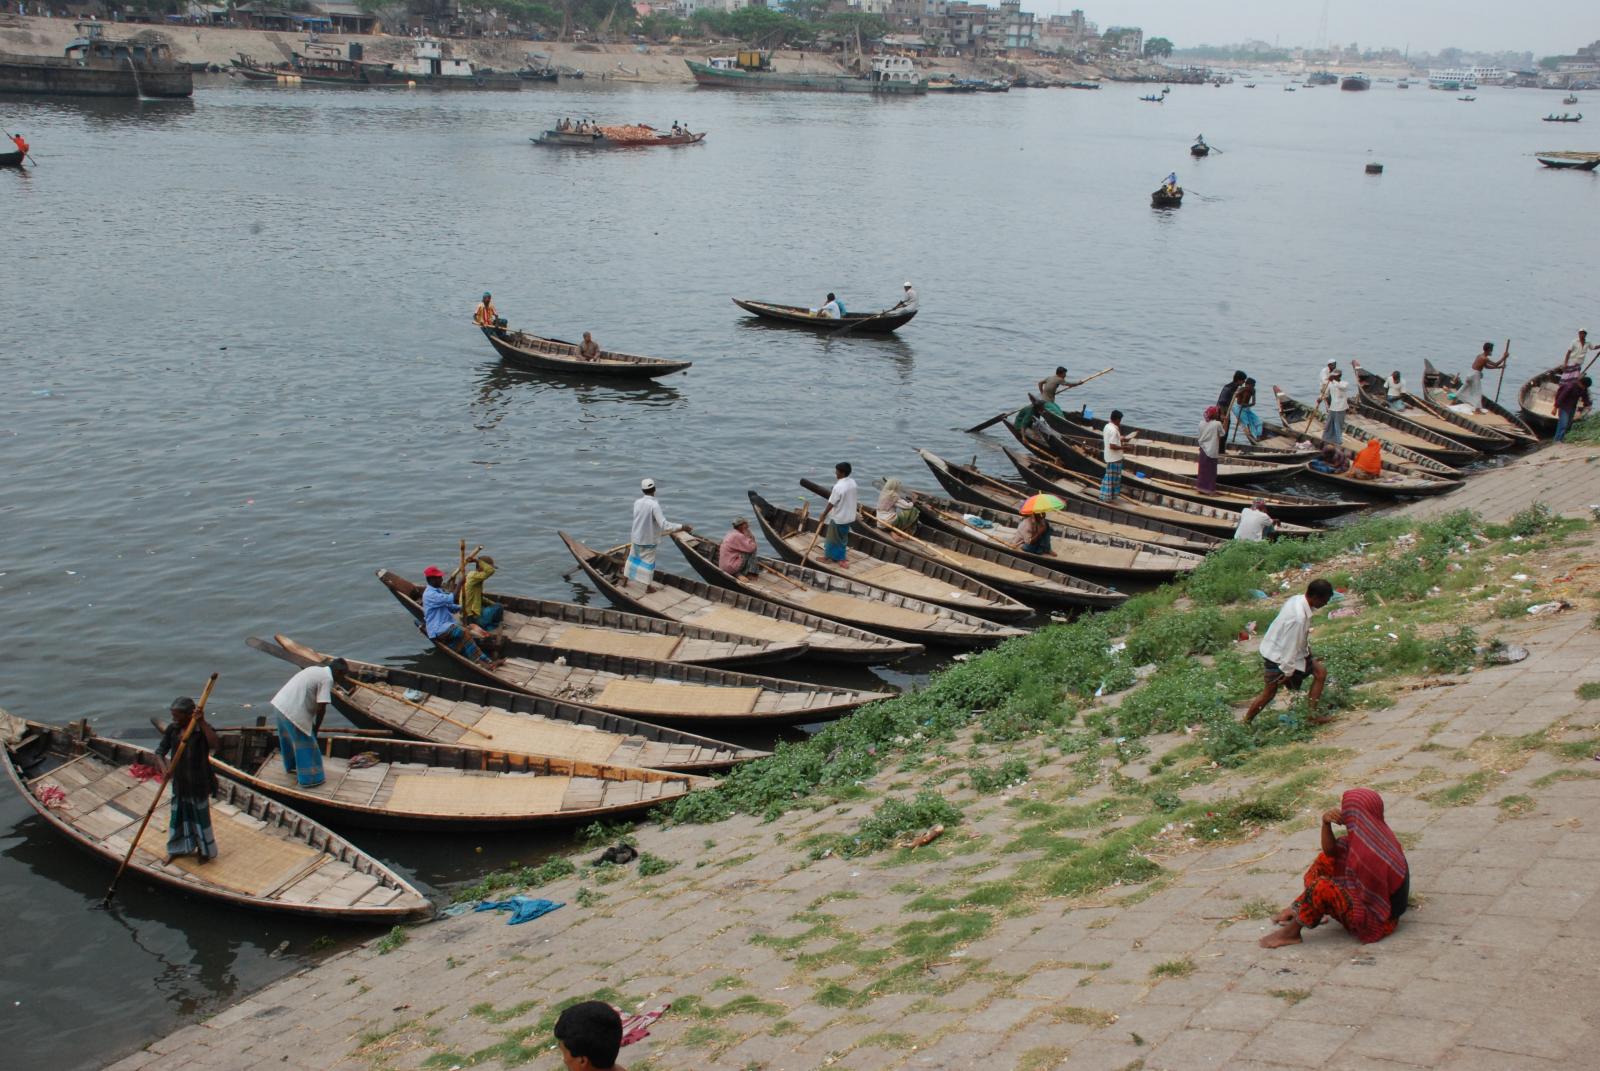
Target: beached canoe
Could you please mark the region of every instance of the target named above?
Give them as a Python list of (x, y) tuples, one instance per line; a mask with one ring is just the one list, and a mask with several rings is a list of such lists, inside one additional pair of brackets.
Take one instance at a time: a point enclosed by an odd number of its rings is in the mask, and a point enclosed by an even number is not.
[[(1208, 505), (1125, 482), (1117, 503), (1123, 508), (1160, 521), (1188, 526), (1225, 538), (1231, 538), (1239, 523), (1240, 511)], [(1026, 483), (1035, 489), (1063, 497), (1069, 496), (1098, 501), (1099, 478), (1070, 470), (1048, 458), (1035, 453), (1023, 454), (1006, 448), (1005, 454)], [(1279, 536), (1310, 536), (1316, 529), (1289, 522), (1280, 522), (1275, 526)]]
[(816, 723), (842, 714), (868, 702), (890, 697), (884, 693), (818, 686), (801, 682), (641, 658), (573, 652), (531, 645), (497, 665), (467, 657), (438, 640), (430, 640), (438, 651), (465, 668), (500, 687), (550, 699), (609, 710), (632, 717), (672, 724), (778, 725)]
[[(614, 765), (699, 773), (722, 770), (769, 754), (595, 708), (396, 667), (346, 659), (355, 679), (351, 688), (333, 687), (333, 704), (351, 723), (361, 728), (392, 732), (411, 739), (496, 750), (512, 755), (553, 756)], [(324, 664), (330, 657), (280, 634), (270, 641), (249, 637), (247, 645), (301, 667)]]
[(219, 745), (211, 760), (218, 772), (322, 820), (344, 825), (413, 831), (509, 830), (631, 816), (715, 783), (710, 778), (565, 758), (514, 754), (471, 747), (356, 735), (322, 734), (318, 738), (326, 778), (320, 786), (304, 787), (284, 769), (276, 728), (261, 726), (218, 729)]
[[(1066, 509), (1051, 513), (1052, 528), (1065, 527), (1094, 534), (1103, 534), (1157, 548), (1175, 550), (1202, 555), (1224, 543), (1223, 538), (1192, 528), (1157, 520), (1095, 501), (1061, 495)], [(1029, 486), (981, 472), (975, 465), (963, 465), (948, 461), (926, 450), (918, 450), (919, 455), (946, 491), (959, 501), (1002, 511), (1013, 511), (1035, 491)]]
[[(1344, 424), (1345, 435), (1359, 431), (1362, 438), (1380, 438), (1384, 443), (1406, 447), (1454, 468), (1481, 457), (1481, 452), (1401, 418), (1391, 411), (1366, 405), (1352, 399)], [(1309, 426), (1297, 422), (1290, 425), (1306, 436), (1320, 442), (1324, 425), (1324, 414), (1298, 401), (1275, 386), (1271, 389), (1281, 412), (1287, 407), (1310, 416)]]
[(870, 538), (854, 540), (849, 564), (844, 567), (825, 558), (817, 533), (818, 523), (807, 513), (775, 506), (753, 491), (748, 494), (757, 520), (772, 547), (788, 561), (926, 601), (998, 621), (1018, 621), (1032, 616), (1034, 611), (1024, 603), (963, 572)]
[[(165, 888), (237, 906), (351, 922), (389, 923), (433, 914), (431, 901), (399, 874), (310, 818), (256, 790), (223, 775), (211, 795), (210, 810), (219, 856), (203, 863), (187, 855), (165, 863), (169, 803), (158, 803), (128, 865), (128, 871)], [(113, 867), (122, 862), (156, 793), (160, 778), (145, 779), (134, 774), (154, 765), (154, 752), (133, 744), (94, 735), (83, 721), (64, 729), (0, 714), (0, 724), (9, 724), (16, 738), (4, 750), (5, 770), (29, 806), (56, 831)]]
[[(508, 595), (500, 592), (485, 592), (487, 602), (500, 605), (505, 613), (497, 633), (509, 654), (528, 644), (567, 650), (630, 655), (723, 668), (781, 663), (806, 654), (806, 643), (769, 640), (618, 610)], [(420, 604), (423, 587), (381, 567), (377, 572), (378, 579), (408, 608)]]
[[(1249, 443), (1240, 435), (1226, 445), (1225, 453), (1231, 458), (1250, 458), (1275, 463), (1294, 463), (1308, 460), (1316, 455), (1316, 451), (1286, 448), (1276, 444)], [(1058, 415), (1046, 409), (1045, 418), (1052, 428), (1063, 434), (1101, 441), (1106, 420), (1071, 411)], [(1136, 433), (1140, 441), (1150, 444), (1198, 449), (1198, 440), (1196, 436), (1139, 427), (1123, 422), (1124, 433), (1131, 431)]]
[[(1126, 601), (1126, 594), (1035, 562), (987, 542), (933, 526), (920, 518), (911, 530), (898, 530), (878, 519), (874, 511), (863, 508), (851, 536), (876, 540), (880, 545), (898, 547), (936, 564), (945, 565), (975, 578), (1030, 605), (1050, 609), (1087, 608), (1105, 609)], [(829, 489), (802, 478), (801, 486), (826, 500)]]
[[(1199, 475), (1199, 447), (1172, 443), (1158, 444), (1124, 439), (1125, 469), (1136, 468), (1153, 476), (1192, 480)], [(1306, 466), (1303, 460), (1287, 462), (1264, 460), (1225, 451), (1217, 460), (1217, 481), (1226, 484), (1262, 484), (1280, 481), (1299, 475)], [(1082, 451), (1100, 452), (1103, 441), (1100, 435), (1084, 436), (1081, 430), (1065, 436), (1051, 428), (1043, 428), (1043, 432)]]
[(838, 319), (820, 317), (806, 307), (780, 304), (748, 299), (732, 298), (733, 302), (741, 308), (764, 320), (823, 331), (841, 331), (850, 326), (852, 334), (890, 334), (911, 321), (917, 314), (917, 310), (890, 309), (869, 313), (849, 313)]
[(590, 580), (614, 603), (685, 623), (698, 623), (750, 637), (805, 644), (810, 656), (829, 661), (867, 665), (889, 663), (923, 653), (921, 644), (893, 638), (781, 604), (745, 592), (735, 591), (656, 569), (652, 582), (656, 589), (647, 595), (642, 588), (620, 584), (629, 545), (623, 545), (599, 552), (561, 532), (557, 533)]
[(1388, 406), (1385, 379), (1361, 367), (1357, 361), (1352, 360), (1351, 365), (1359, 384), (1363, 406), (1384, 409), (1422, 427), (1460, 442), (1479, 451), (1497, 452), (1513, 446), (1513, 439), (1448, 408), (1437, 407), (1425, 398), (1407, 391), (1402, 393), (1400, 400), (1407, 408), (1396, 411)]
[[(1269, 492), (1218, 485), (1214, 491), (1201, 491), (1193, 479), (1167, 474), (1142, 474), (1136, 464), (1123, 466), (1122, 486), (1144, 489), (1236, 512), (1258, 499), (1263, 501), (1274, 518), (1300, 523), (1329, 519), (1363, 507), (1364, 503)], [(1019, 441), (1037, 456), (1055, 461), (1088, 477), (1100, 479), (1105, 469), (1102, 451), (1091, 444), (1080, 444), (1035, 426), (1025, 435), (1006, 422)]]
[[(1378, 424), (1363, 423), (1358, 414), (1357, 420), (1345, 422), (1344, 438), (1362, 446), (1375, 437), (1381, 442), (1385, 457), (1395, 468), (1450, 479), (1460, 478), (1460, 470), (1398, 443), (1385, 433), (1389, 430)], [(1280, 441), (1311, 441), (1302, 431), (1308, 427), (1317, 436), (1320, 451), (1323, 425), (1322, 415), (1309, 411), (1300, 403), (1280, 393), (1275, 400), (1280, 423), (1263, 421), (1264, 436)], [(1308, 475), (1316, 474), (1308, 469)]]
[(581, 360), (575, 343), (502, 328), (480, 328), (504, 361), (514, 367), (541, 372), (557, 372), (586, 377), (591, 376), (611, 378), (655, 378), (690, 369), (692, 362), (635, 355), (602, 349), (595, 360)]
[[(1460, 378), (1453, 374), (1441, 371), (1424, 359), (1423, 397), (1437, 409), (1447, 409), (1475, 423), (1513, 439), (1519, 446), (1535, 445), (1539, 440), (1538, 434), (1513, 410), (1490, 398), (1484, 398), (1484, 413), (1472, 413), (1467, 405), (1456, 401), (1454, 395), (1462, 386)], [(1464, 415), (1461, 409), (1468, 409)]]
[(847, 578), (778, 559), (756, 557), (759, 568), (754, 574), (732, 576), (718, 566), (719, 543), (692, 533), (677, 531), (670, 535), (693, 568), (710, 583), (753, 594), (765, 600), (918, 644), (968, 648), (989, 646), (1015, 636), (1024, 635), (1025, 631)]
[[(1391, 460), (1391, 447), (1384, 442), (1380, 456), (1380, 472), (1377, 477), (1368, 479), (1358, 478), (1351, 469), (1341, 472), (1324, 471), (1315, 463), (1309, 467), (1306, 477), (1339, 488), (1342, 492), (1379, 498), (1398, 498), (1427, 497), (1447, 493), (1463, 487), (1464, 481), (1459, 475), (1445, 476), (1414, 468), (1406, 463), (1397, 463)], [(1328, 445), (1347, 461), (1353, 463), (1358, 451), (1349, 447)]]
[(1518, 397), (1522, 420), (1543, 437), (1548, 438), (1554, 435), (1558, 421), (1554, 407), (1555, 395), (1566, 366), (1558, 366), (1540, 373), (1531, 378), (1520, 388)]

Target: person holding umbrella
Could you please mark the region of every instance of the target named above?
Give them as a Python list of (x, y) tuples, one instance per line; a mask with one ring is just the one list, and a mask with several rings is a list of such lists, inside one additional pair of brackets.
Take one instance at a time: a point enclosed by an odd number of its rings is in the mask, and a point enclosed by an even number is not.
[(1030, 554), (1053, 555), (1050, 527), (1047, 516), (1049, 511), (1065, 508), (1062, 500), (1052, 495), (1037, 494), (1024, 501), (1019, 508), (1019, 513), (1023, 519), (1009, 544)]

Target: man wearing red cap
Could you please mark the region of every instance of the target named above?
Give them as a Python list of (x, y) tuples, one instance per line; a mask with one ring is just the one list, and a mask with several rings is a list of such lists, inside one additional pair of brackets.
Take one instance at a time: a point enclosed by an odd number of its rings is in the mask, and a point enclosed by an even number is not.
[(422, 600), (424, 616), (423, 627), (428, 637), (476, 661), (495, 667), (500, 664), (483, 652), (474, 641), (487, 635), (475, 626), (464, 627), (455, 619), (462, 609), (451, 593), (443, 587), (444, 573), (437, 566), (429, 566), (423, 571), (427, 586), (424, 590)]

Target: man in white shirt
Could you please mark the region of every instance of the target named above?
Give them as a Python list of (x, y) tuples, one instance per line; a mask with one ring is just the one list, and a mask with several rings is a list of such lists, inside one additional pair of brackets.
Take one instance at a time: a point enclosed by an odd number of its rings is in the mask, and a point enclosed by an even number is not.
[(1329, 361), (1321, 371), (1319, 379), (1319, 394), (1325, 391), (1326, 386), (1331, 376), (1337, 369), (1337, 361)]
[(915, 312), (918, 308), (918, 295), (911, 282), (907, 280), (903, 285), (904, 294), (901, 300), (894, 308), (908, 312)]
[(1250, 506), (1241, 511), (1241, 518), (1233, 537), (1236, 541), (1261, 541), (1275, 534), (1275, 525), (1273, 520), (1265, 510), (1265, 502), (1259, 498), (1254, 500)]
[(1108, 421), (1102, 430), (1105, 470), (1100, 489), (1100, 499), (1105, 502), (1113, 502), (1120, 496), (1124, 455), (1121, 447), (1135, 438), (1135, 433), (1122, 431), (1120, 424), (1123, 415), (1120, 410), (1113, 410)]
[(627, 589), (630, 582), (643, 583), (646, 596), (655, 590), (651, 585), (656, 565), (656, 554), (661, 535), (681, 530), (692, 533), (692, 526), (668, 523), (655, 496), (656, 486), (653, 479), (646, 478), (641, 481), (641, 495), (633, 505), (630, 549), (624, 568), (620, 586)]
[(1564, 357), (1563, 366), (1570, 365), (1582, 365), (1590, 351), (1600, 350), (1600, 344), (1591, 344), (1587, 342), (1587, 330), (1580, 329), (1577, 334), (1576, 340), (1568, 349)]
[(306, 667), (290, 678), (273, 697), (271, 704), (275, 711), (281, 758), (286, 772), (294, 775), (300, 787), (315, 787), (325, 781), (321, 754), (316, 739), (336, 682), (342, 684), (350, 679), (348, 664), (342, 659), (336, 658), (324, 665)]
[(830, 492), (827, 504), (819, 518), (819, 526), (826, 523), (823, 540), (825, 557), (831, 562), (844, 568), (848, 567), (847, 554), (849, 533), (852, 526), (858, 518), (858, 489), (856, 481), (851, 477), (852, 467), (848, 462), (842, 462), (836, 465), (836, 482)]
[(834, 319), (842, 319), (845, 310), (834, 293), (829, 292), (825, 303), (818, 311), (821, 318)]
[(1322, 438), (1325, 443), (1342, 445), (1344, 423), (1349, 407), (1349, 387), (1342, 381), (1342, 371), (1334, 368), (1324, 388), (1327, 401), (1327, 416)]
[(1244, 717), (1246, 723), (1251, 722), (1272, 700), (1280, 687), (1286, 685), (1292, 690), (1297, 690), (1309, 674), (1314, 682), (1307, 695), (1308, 707), (1315, 712), (1326, 682), (1326, 669), (1323, 663), (1312, 656), (1309, 644), (1309, 633), (1312, 614), (1330, 601), (1334, 589), (1329, 581), (1318, 578), (1309, 584), (1305, 594), (1292, 597), (1286, 601), (1260, 643), (1259, 652), (1263, 660), (1265, 688), (1251, 703)]

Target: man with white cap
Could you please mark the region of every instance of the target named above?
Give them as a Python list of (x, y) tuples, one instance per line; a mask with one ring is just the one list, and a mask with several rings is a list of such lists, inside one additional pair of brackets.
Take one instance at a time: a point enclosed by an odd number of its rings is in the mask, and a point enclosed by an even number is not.
[(631, 544), (620, 585), (625, 588), (632, 582), (643, 583), (647, 595), (654, 591), (651, 582), (656, 565), (656, 552), (662, 534), (681, 530), (692, 533), (691, 525), (670, 524), (666, 519), (659, 503), (655, 497), (656, 485), (652, 478), (644, 478), (641, 482), (641, 495), (633, 505)]
[(904, 295), (902, 299), (894, 308), (914, 313), (918, 308), (918, 295), (912, 284), (908, 279), (903, 285)]

